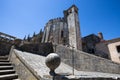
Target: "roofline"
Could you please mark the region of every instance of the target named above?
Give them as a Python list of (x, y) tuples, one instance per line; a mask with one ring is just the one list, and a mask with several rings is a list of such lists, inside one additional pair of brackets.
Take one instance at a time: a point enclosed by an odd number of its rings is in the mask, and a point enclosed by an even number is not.
[(63, 11), (68, 11), (69, 10), (73, 7), (77, 8), (77, 10), (79, 10), (77, 6), (76, 6), (74, 3), (71, 7), (66, 10)]
[(16, 39), (16, 37), (10, 35), (5, 33), (0, 32), (0, 34), (10, 37)]

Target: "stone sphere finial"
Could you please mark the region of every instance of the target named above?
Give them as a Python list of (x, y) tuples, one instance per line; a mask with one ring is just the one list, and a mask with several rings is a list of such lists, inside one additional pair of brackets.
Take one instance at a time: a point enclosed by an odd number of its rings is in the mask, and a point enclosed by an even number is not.
[(60, 64), (61, 60), (58, 54), (54, 53), (50, 53), (46, 58), (45, 62), (47, 66), (50, 70), (50, 75), (55, 75), (55, 70)]

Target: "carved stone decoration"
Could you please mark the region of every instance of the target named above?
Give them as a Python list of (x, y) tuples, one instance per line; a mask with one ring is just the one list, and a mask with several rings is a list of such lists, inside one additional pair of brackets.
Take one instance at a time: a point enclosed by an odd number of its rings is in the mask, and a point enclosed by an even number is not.
[(61, 60), (58, 54), (54, 53), (50, 53), (46, 58), (45, 62), (47, 66), (50, 70), (50, 75), (54, 75), (52, 76), (56, 75), (55, 70), (60, 64)]

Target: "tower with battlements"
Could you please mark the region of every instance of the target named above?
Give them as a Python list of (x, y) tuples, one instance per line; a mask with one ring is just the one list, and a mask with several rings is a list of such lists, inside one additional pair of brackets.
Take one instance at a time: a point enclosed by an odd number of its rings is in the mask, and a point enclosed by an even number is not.
[(82, 50), (82, 44), (80, 32), (80, 28), (78, 14), (78, 8), (74, 5), (73, 4), (70, 8), (64, 11), (64, 17), (62, 18), (58, 18), (49, 20), (45, 27), (44, 28), (44, 32), (42, 40), (42, 43), (51, 42), (57, 44), (61, 44), (74, 47), (76, 49)]
[(78, 14), (78, 8), (74, 5), (72, 5), (68, 10), (64, 11), (64, 17), (67, 19), (65, 19), (67, 23), (68, 30), (69, 34), (68, 32), (69, 45), (73, 46), (76, 50), (77, 49), (82, 50), (82, 44), (80, 32), (80, 28)]

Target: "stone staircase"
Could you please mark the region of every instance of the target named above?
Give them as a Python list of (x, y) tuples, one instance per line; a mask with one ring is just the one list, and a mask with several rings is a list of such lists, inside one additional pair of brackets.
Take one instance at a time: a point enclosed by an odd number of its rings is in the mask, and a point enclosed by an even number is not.
[(15, 71), (12, 64), (10, 63), (7, 56), (0, 56), (0, 80), (21, 80), (17, 78), (19, 77), (18, 76)]

